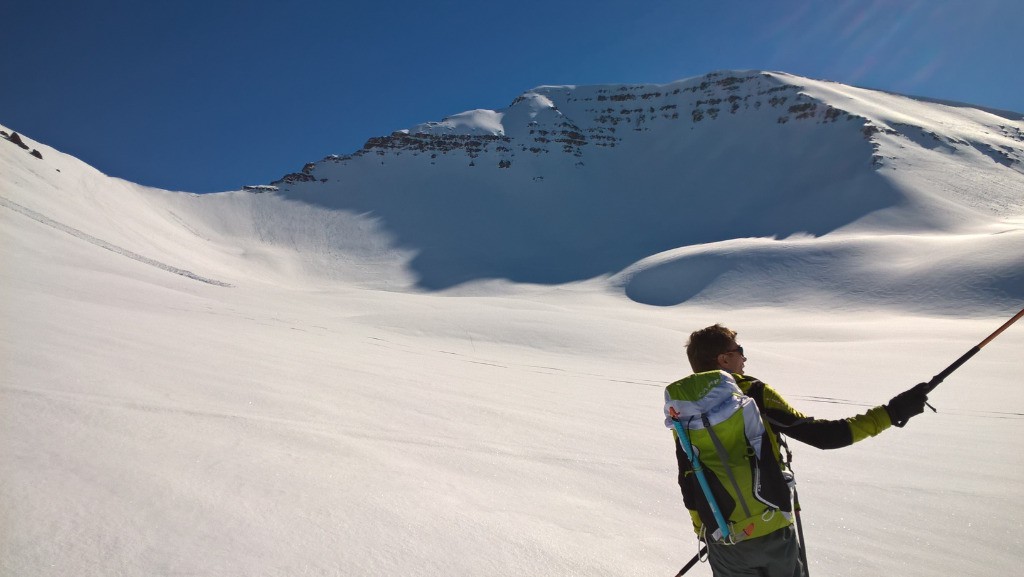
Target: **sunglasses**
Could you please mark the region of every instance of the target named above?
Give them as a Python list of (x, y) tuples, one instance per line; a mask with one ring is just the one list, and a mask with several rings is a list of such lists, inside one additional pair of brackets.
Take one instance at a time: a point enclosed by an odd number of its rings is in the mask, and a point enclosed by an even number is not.
[(727, 351), (726, 352), (720, 354), (729, 354), (734, 352), (738, 352), (741, 356), (745, 356), (743, 347), (738, 345), (737, 348)]

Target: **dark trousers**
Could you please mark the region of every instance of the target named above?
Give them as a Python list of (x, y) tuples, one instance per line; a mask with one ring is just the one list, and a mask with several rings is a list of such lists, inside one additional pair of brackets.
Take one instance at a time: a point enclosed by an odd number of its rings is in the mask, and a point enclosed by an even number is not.
[(804, 569), (800, 560), (799, 545), (795, 529), (792, 525), (761, 537), (744, 541), (734, 545), (709, 544), (709, 560), (714, 577), (803, 577)]

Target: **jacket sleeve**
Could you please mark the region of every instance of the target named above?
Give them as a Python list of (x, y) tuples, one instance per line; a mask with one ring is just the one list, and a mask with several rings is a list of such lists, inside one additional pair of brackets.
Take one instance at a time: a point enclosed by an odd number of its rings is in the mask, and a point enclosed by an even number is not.
[(862, 414), (845, 419), (835, 420), (818, 419), (804, 415), (791, 406), (771, 387), (764, 385), (762, 409), (766, 418), (776, 431), (820, 449), (832, 449), (844, 447), (878, 434), (891, 426), (890, 417), (883, 406), (875, 407)]

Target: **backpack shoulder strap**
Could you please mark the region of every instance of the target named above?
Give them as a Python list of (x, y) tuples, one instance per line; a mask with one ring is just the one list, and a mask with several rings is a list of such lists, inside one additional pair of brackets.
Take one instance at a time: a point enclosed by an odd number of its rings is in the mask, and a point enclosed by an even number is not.
[(760, 411), (763, 415), (765, 411), (764, 400), (764, 383), (758, 379), (753, 377), (742, 375), (735, 375), (738, 385), (745, 395), (752, 398)]
[(713, 443), (714, 447), (728, 478), (744, 512), (747, 518), (751, 516), (751, 512), (735, 476), (732, 468), (729, 464), (730, 459), (727, 451), (721, 440), (715, 432), (706, 413), (701, 416), (705, 429)]

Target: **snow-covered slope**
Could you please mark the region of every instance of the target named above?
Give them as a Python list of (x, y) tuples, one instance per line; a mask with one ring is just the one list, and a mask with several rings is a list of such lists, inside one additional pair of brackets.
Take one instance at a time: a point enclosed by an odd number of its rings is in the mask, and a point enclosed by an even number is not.
[[(824, 418), (847, 418), (940, 371), (1023, 306), (1021, 121), (967, 107), (931, 103), (776, 73), (730, 72), (659, 86), (540, 87), (500, 111), (472, 111), (371, 141), (357, 154), (325, 159), (267, 189), (199, 195), (150, 189), (114, 179), (22, 134), (27, 149), (0, 138), (0, 575), (512, 575), (656, 575), (674, 573), (697, 549), (675, 482), (671, 437), (661, 424), (662, 385), (689, 372), (682, 351), (688, 332), (718, 321), (739, 329), (752, 373), (777, 387), (799, 410)], [(1012, 574), (1018, 570), (1024, 495), (1022, 392), (1024, 329), (1014, 325), (931, 395), (938, 412), (837, 453), (794, 446), (812, 573), (841, 576)]]
[[(312, 163), (269, 187), (211, 195), (171, 194), (108, 180), (90, 167), (55, 173), (78, 162), (46, 147), (43, 160), (22, 154), (5, 171), (14, 187), (36, 182), (77, 193), (56, 201), (8, 194), (7, 200), (143, 256), (154, 252), (153, 230), (166, 230), (175, 252), (150, 258), (180, 264), (203, 252), (210, 279), (243, 269), (284, 284), (298, 277), (394, 289), (445, 289), (488, 278), (549, 285), (612, 276), (612, 285), (642, 303), (662, 305), (723, 296), (752, 305), (826, 296), (836, 304), (961, 310), (963, 306), (1005, 309), (1024, 296), (1020, 254), (1024, 254), (1024, 122), (966, 106), (940, 104), (778, 73), (722, 72), (665, 85), (547, 86), (525, 92), (503, 111), (474, 110), (370, 140), (361, 151)], [(135, 203), (131, 221), (110, 222), (109, 205)], [(961, 259), (969, 274), (957, 275)]]
[[(375, 215), (400, 247), (416, 252), (410, 264), (423, 288), (443, 288), (486, 277), (525, 282), (559, 283), (615, 274), (652, 255), (690, 246), (681, 262), (667, 254), (643, 265), (620, 278), (630, 295), (649, 303), (679, 302), (705, 291), (707, 285), (692, 279), (685, 288), (652, 287), (651, 278), (688, 274), (692, 257), (723, 273), (737, 269), (738, 261), (721, 256), (732, 251), (712, 243), (746, 237), (785, 239), (797, 235), (801, 241), (769, 244), (739, 270), (747, 292), (771, 283), (771, 294), (790, 300), (809, 284), (840, 286), (853, 282), (874, 307), (882, 302), (919, 303), (916, 285), (926, 285), (935, 307), (948, 307), (973, 294), (982, 300), (1022, 298), (1018, 255), (1024, 252), (1019, 216), (1024, 212), (1024, 122), (975, 109), (922, 102), (905, 97), (775, 73), (725, 72), (666, 85), (539, 87), (520, 96), (504, 111), (472, 111), (371, 140), (354, 155), (329, 157), (279, 181), (280, 196), (330, 208)], [(941, 278), (920, 272), (945, 269), (950, 251), (973, 260), (976, 269), (969, 283), (937, 283)], [(845, 271), (877, 269), (851, 278), (811, 267), (795, 272), (787, 262), (828, 258)], [(907, 246), (905, 258), (876, 259), (872, 237), (897, 234), (893, 246)], [(829, 235), (823, 243), (807, 239)]]

